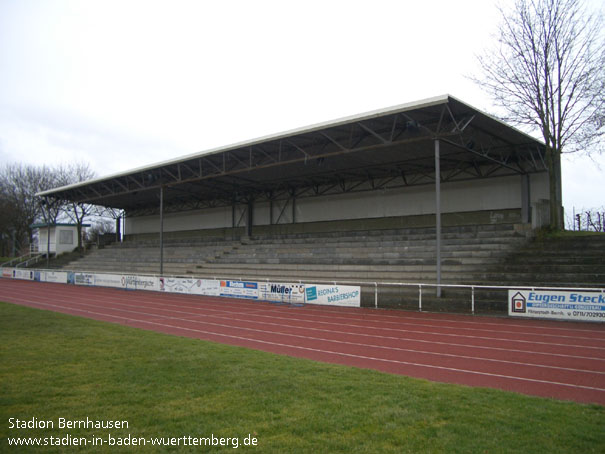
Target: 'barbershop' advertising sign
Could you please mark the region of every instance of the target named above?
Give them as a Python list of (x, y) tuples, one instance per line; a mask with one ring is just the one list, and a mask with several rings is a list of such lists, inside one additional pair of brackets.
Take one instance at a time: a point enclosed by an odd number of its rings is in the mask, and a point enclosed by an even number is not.
[(526, 290), (508, 290), (508, 307), (509, 315), (514, 316), (557, 319), (563, 320), (596, 321), (605, 322), (605, 292), (548, 291)]

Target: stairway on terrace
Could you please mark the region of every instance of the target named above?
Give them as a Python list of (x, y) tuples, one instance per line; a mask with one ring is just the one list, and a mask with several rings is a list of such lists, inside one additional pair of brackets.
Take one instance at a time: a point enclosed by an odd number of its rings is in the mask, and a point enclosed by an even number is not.
[[(513, 287), (605, 288), (605, 234), (577, 234), (573, 232), (565, 232), (561, 235), (534, 238), (533, 240), (521, 245), (496, 263), (486, 265), (483, 269), (474, 271), (465, 278), (460, 280), (460, 284)], [(493, 289), (475, 289), (476, 304), (483, 311), (507, 312), (508, 291)], [(467, 307), (469, 299), (468, 289), (444, 289), (444, 300), (466, 301)]]
[(548, 286), (582, 288), (605, 287), (605, 234), (577, 234), (573, 232), (566, 232), (561, 235), (535, 239), (516, 250), (499, 263), (486, 267), (483, 271), (473, 275), (474, 283), (486, 283), (513, 286)]

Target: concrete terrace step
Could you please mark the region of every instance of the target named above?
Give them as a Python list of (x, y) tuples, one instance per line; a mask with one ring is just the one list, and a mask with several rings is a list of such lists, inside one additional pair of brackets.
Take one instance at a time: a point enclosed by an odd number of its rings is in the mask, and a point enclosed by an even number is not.
[[(239, 264), (235, 267), (228, 264), (205, 264), (196, 266), (194, 271), (212, 269), (223, 269), (228, 270), (232, 269), (247, 270), (262, 270), (276, 271), (285, 270), (326, 272), (337, 271), (402, 271), (400, 272), (422, 269), (435, 270), (435, 263), (424, 266), (412, 265), (407, 266), (405, 265), (372, 265), (346, 264), (339, 265), (329, 264), (264, 264), (259, 267), (255, 264)], [(469, 267), (462, 268), (456, 265), (452, 266), (444, 265), (442, 269), (461, 269), (468, 270)], [(480, 271), (484, 269), (482, 266), (475, 266), (475, 270)]]
[[(382, 253), (355, 254), (353, 253), (341, 254), (328, 254), (328, 255), (308, 253), (288, 254), (277, 256), (272, 254), (250, 253), (243, 253), (235, 255), (226, 255), (216, 260), (214, 263), (262, 263), (266, 262), (273, 263), (289, 263), (300, 262), (319, 263), (328, 262), (339, 263), (339, 261), (348, 260), (371, 264), (372, 262), (380, 260), (435, 260), (435, 254), (430, 252), (405, 253), (395, 252), (386, 252)], [(453, 251), (444, 251), (441, 255), (444, 260), (451, 259), (480, 258), (491, 259), (505, 256), (506, 252), (486, 251), (465, 251), (461, 252)]]
[[(240, 242), (229, 240), (199, 240), (173, 238), (165, 242), (164, 255), (164, 269), (168, 272), (193, 274), (222, 272), (240, 274), (254, 272), (260, 275), (279, 272), (289, 277), (301, 273), (311, 276), (323, 277), (327, 274), (334, 274), (340, 278), (347, 275), (356, 277), (398, 277), (403, 273), (412, 278), (424, 279), (435, 273), (435, 263), (434, 228), (345, 232), (333, 232), (325, 234), (298, 234), (270, 238), (254, 237)], [(509, 226), (487, 226), (444, 229), (443, 270), (446, 274), (464, 269), (466, 273), (480, 271), (487, 265), (497, 263), (502, 256), (527, 240), (517, 234), (513, 227)], [(85, 258), (69, 264), (87, 269), (156, 272), (159, 268), (159, 242), (155, 238), (128, 243), (118, 244), (99, 250)]]
[(504, 264), (499, 267), (499, 272), (510, 273), (530, 273), (533, 271), (538, 271), (542, 273), (551, 273), (555, 274), (560, 273), (590, 273), (605, 274), (605, 264), (588, 264), (579, 262), (574, 264), (566, 263), (553, 264), (548, 262), (532, 264)]
[[(351, 235), (347, 233), (333, 236), (299, 237), (277, 237), (273, 238), (267, 237), (259, 237), (253, 236), (243, 241), (249, 241), (266, 244), (280, 244), (285, 243), (292, 244), (310, 242), (317, 242), (321, 243), (338, 242), (379, 241), (434, 241), (436, 233), (432, 233), (414, 234), (397, 233), (393, 234), (372, 235), (368, 234)], [(497, 232), (488, 232), (466, 233), (459, 234), (455, 233), (442, 233), (442, 240), (447, 241), (482, 239), (497, 239), (504, 240), (512, 238), (525, 238), (513, 231)]]
[[(436, 237), (432, 237), (419, 239), (415, 238), (370, 238), (366, 237), (331, 239), (307, 239), (295, 241), (285, 240), (277, 240), (275, 241), (263, 240), (264, 241), (251, 239), (242, 241), (243, 245), (272, 248), (295, 247), (308, 247), (308, 245), (314, 245), (318, 247), (358, 247), (365, 244), (368, 247), (392, 247), (427, 246), (434, 245), (436, 241)], [(497, 237), (492, 236), (485, 238), (477, 238), (475, 237), (466, 239), (458, 238), (442, 238), (442, 245), (461, 246), (499, 244), (513, 244), (524, 243), (528, 240), (523, 237)]]
[[(356, 236), (378, 236), (383, 237), (391, 235), (410, 235), (435, 234), (435, 227), (407, 227), (405, 228), (377, 229), (369, 230), (342, 230), (326, 232), (308, 232), (285, 234), (276, 234), (272, 235), (254, 234), (253, 237), (260, 238), (303, 238), (312, 237), (316, 238), (325, 237), (340, 237), (344, 235), (353, 237)], [(453, 226), (442, 226), (442, 234), (451, 234), (449, 233), (459, 234), (485, 232), (517, 232), (515, 224), (483, 224), (479, 225)]]
[[(436, 250), (436, 245), (432, 242), (426, 245), (420, 244), (399, 244), (395, 243), (375, 244), (370, 244), (366, 242), (361, 242), (356, 244), (325, 244), (319, 245), (314, 243), (302, 245), (303, 244), (291, 245), (261, 245), (253, 244), (237, 250), (242, 251), (252, 251), (270, 253), (287, 253), (306, 252), (329, 253), (351, 253), (349, 252), (362, 253), (389, 250), (412, 252), (417, 251), (424, 252)], [(510, 243), (490, 243), (484, 244), (478, 243), (476, 244), (442, 244), (442, 251), (447, 251), (452, 250), (456, 251), (495, 250), (505, 250), (509, 251), (512, 249)]]
[[(331, 248), (350, 248), (354, 249), (361, 248), (422, 248), (435, 247), (436, 242), (434, 238), (430, 240), (409, 241), (405, 240), (378, 241), (374, 240), (342, 241), (332, 241), (328, 242), (310, 241), (292, 243), (288, 242), (272, 243), (268, 243), (252, 241), (245, 245), (246, 248), (269, 249), (306, 249), (310, 247), (330, 249)], [(514, 240), (498, 239), (490, 239), (484, 241), (480, 239), (442, 241), (442, 246), (452, 248), (488, 248), (509, 247), (526, 243), (526, 238), (515, 238)]]
[(589, 282), (601, 286), (605, 286), (605, 273), (543, 273), (534, 271), (530, 273), (523, 272), (519, 273), (510, 272), (506, 273), (474, 273), (473, 276), (478, 282), (502, 282), (513, 283), (524, 282), (528, 283), (537, 282), (549, 282), (553, 283), (562, 282)]
[(271, 273), (261, 270), (230, 270), (196, 270), (195, 272), (186, 274), (198, 277), (232, 279), (256, 279), (261, 281), (270, 280), (282, 280), (286, 282), (292, 281), (296, 282), (300, 281), (311, 282), (314, 280), (325, 281), (375, 281), (379, 282), (386, 281), (391, 281), (398, 282), (402, 281), (413, 282), (434, 282), (435, 278), (435, 272), (429, 272), (399, 273), (393, 272), (363, 272), (335, 271), (327, 275), (324, 273), (312, 272), (290, 271), (284, 270)]

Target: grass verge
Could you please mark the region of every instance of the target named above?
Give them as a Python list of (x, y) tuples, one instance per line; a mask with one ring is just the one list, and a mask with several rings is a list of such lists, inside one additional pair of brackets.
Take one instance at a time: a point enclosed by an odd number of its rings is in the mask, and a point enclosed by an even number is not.
[(553, 231), (548, 228), (544, 228), (537, 231), (536, 238), (542, 241), (552, 239), (568, 239), (590, 237), (605, 237), (605, 232), (587, 231), (579, 231), (567, 230)]
[[(587, 453), (604, 451), (605, 407), (547, 400), (493, 390), (441, 384), (342, 366), (324, 364), (191, 339), (177, 337), (13, 305), (0, 303), (0, 452), (72, 452), (188, 452), (337, 453)], [(133, 448), (48, 446), (37, 448), (20, 448), (8, 445), (8, 437), (66, 437), (68, 433), (73, 437), (138, 437), (237, 437), (239, 447), (151, 446)], [(127, 420), (129, 429), (58, 429), (59, 418), (79, 420)], [(9, 429), (9, 419), (53, 421), (53, 429)], [(259, 441), (257, 447), (242, 446), (244, 440), (250, 434)]]

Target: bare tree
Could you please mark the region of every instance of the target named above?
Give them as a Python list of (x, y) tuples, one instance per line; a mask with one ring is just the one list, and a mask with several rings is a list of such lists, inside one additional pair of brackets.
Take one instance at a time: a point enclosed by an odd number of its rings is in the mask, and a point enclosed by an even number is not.
[(36, 197), (36, 193), (58, 186), (58, 180), (56, 171), (45, 166), (39, 167), (23, 164), (7, 164), (0, 171), (0, 191), (4, 207), (2, 211), (4, 218), (2, 224), (5, 235), (9, 235), (22, 247), (28, 244), (31, 237), (31, 225), (37, 221), (55, 222), (59, 214), (59, 206), (46, 204), (44, 200)]
[(504, 112), (503, 119), (514, 124), (528, 127), (534, 132), (539, 132), (545, 142), (550, 185), (550, 218), (551, 228), (558, 230), (563, 228), (561, 173), (561, 152), (602, 152), (602, 144), (600, 140), (605, 133), (605, 44), (600, 16), (588, 14), (582, 0), (516, 0), (513, 11), (509, 13), (500, 9), (503, 20), (497, 32), (497, 47), (479, 58), (482, 76), (473, 78), (493, 99)]
[(97, 218), (93, 223), (91, 228), (87, 232), (87, 240), (88, 242), (97, 244), (97, 246), (102, 246), (109, 243), (115, 241), (115, 226), (114, 222), (110, 219), (106, 218)]
[(78, 225), (79, 248), (81, 248), (82, 226), (91, 209), (89, 205), (47, 198), (37, 197), (37, 193), (58, 187), (91, 179), (95, 176), (89, 165), (84, 163), (51, 167), (44, 166), (40, 167), (23, 164), (9, 164), (0, 169), (0, 193), (3, 218), (0, 224), (0, 232), (3, 238), (13, 238), (22, 247), (29, 243), (32, 233), (31, 225), (37, 222), (42, 221), (48, 225), (56, 224), (60, 219), (70, 218)]
[(16, 217), (16, 207), (6, 196), (1, 186), (0, 187), (0, 212), (3, 214), (0, 217), (0, 257), (6, 257), (13, 256), (14, 252), (13, 241), (13, 235), (16, 234), (13, 225), (13, 221)]
[(571, 219), (568, 215), (568, 224), (572, 230), (601, 232), (605, 232), (605, 207), (601, 206), (600, 208), (592, 208), (588, 209), (584, 208), (577, 212), (574, 210)]
[[(59, 167), (58, 170), (60, 186), (78, 183), (89, 180), (97, 176), (88, 163), (79, 162), (73, 164)], [(83, 251), (82, 241), (83, 236), (82, 233), (83, 225), (86, 217), (90, 214), (93, 209), (92, 205), (80, 202), (67, 201), (61, 204), (63, 212), (77, 225), (78, 241), (78, 250)]]

